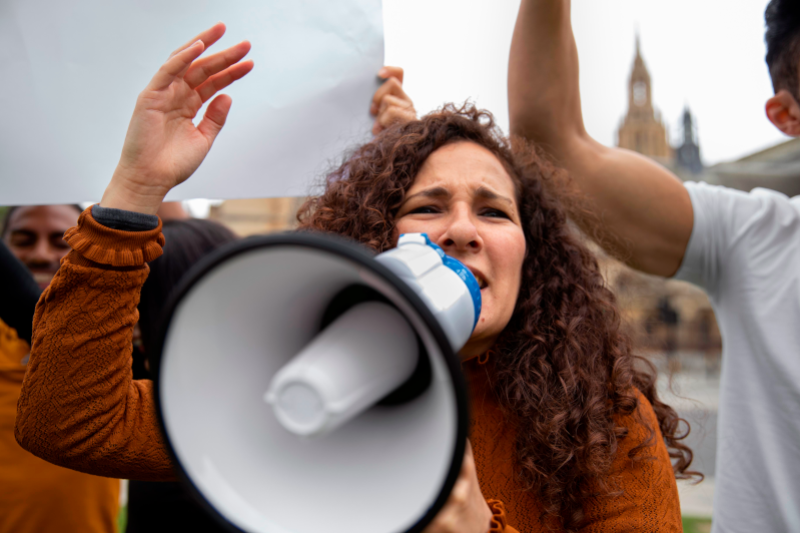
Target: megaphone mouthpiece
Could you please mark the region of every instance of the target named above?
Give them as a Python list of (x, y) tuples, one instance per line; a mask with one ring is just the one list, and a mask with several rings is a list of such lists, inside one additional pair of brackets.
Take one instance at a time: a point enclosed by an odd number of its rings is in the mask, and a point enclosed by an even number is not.
[(377, 256), (376, 260), (391, 270), (417, 292), (431, 310), (449, 338), (454, 351), (460, 350), (469, 339), (478, 321), (481, 311), (482, 301), (479, 284), (470, 270), (459, 261), (445, 254), (441, 248), (432, 242), (425, 233), (411, 233), (401, 235), (398, 241), (398, 246)]
[(410, 377), (416, 366), (419, 355), (415, 333), (404, 317), (392, 306), (379, 302), (365, 302), (357, 305), (346, 312), (326, 328), (305, 348), (275, 375), (264, 399), (272, 405), (277, 418), (286, 429), (298, 435), (315, 436), (325, 434), (348, 421), (394, 390)]

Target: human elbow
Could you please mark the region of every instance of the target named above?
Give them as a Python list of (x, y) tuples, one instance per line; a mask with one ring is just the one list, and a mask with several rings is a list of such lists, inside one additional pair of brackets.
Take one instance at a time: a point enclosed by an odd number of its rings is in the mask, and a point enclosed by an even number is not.
[(70, 449), (75, 447), (76, 443), (70, 437), (69, 432), (64, 430), (64, 421), (55, 416), (58, 412), (49, 401), (36, 401), (41, 399), (29, 389), (24, 388), (18, 402), (14, 431), (14, 435), (17, 442), (22, 448), (34, 455), (49, 462), (62, 466), (69, 466)]

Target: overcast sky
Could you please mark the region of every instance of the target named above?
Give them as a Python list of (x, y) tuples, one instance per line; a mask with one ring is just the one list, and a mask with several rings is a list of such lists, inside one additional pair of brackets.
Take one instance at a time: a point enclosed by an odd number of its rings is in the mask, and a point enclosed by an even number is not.
[[(614, 144), (616, 129), (627, 108), (627, 81), (633, 61), (636, 28), (640, 32), (643, 57), (652, 77), (654, 102), (668, 125), (672, 140), (679, 138), (682, 109), (687, 103), (696, 117), (702, 153), (706, 164), (735, 159), (786, 139), (765, 118), (763, 105), (772, 92), (765, 62), (763, 13), (768, 0), (573, 0), (573, 22), (581, 63), (581, 88), (585, 123), (590, 134), (603, 143)], [(406, 87), (422, 113), (434, 109), (446, 101), (462, 101), (468, 97), (495, 113), (501, 126), (507, 128), (506, 85), (508, 49), (519, 0), (384, 0), (386, 64), (399, 64), (407, 69)]]

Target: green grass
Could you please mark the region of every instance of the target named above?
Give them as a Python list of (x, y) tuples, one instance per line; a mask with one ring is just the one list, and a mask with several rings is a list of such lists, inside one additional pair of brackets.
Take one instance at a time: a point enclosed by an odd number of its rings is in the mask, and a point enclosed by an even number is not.
[(127, 507), (121, 507), (118, 514), (117, 521), (117, 529), (118, 533), (124, 533), (125, 531), (127, 520)]
[(682, 519), (684, 533), (709, 533), (711, 530), (711, 519), (698, 517), (683, 516)]

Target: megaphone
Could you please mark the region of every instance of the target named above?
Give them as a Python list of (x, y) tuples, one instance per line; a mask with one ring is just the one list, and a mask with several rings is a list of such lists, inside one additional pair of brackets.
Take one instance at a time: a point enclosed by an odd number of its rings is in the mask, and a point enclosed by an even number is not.
[(303, 232), (245, 239), (215, 252), (185, 278), (169, 305), (156, 361), (156, 400), (162, 432), (180, 477), (211, 513), (235, 531), (258, 533), (415, 533), (425, 528), (445, 504), (460, 471), (468, 430), (468, 395), (457, 352), (469, 338), (480, 314), (480, 288), (468, 268), (446, 255), (423, 234), (402, 235), (396, 248), (377, 256), (342, 238)]

